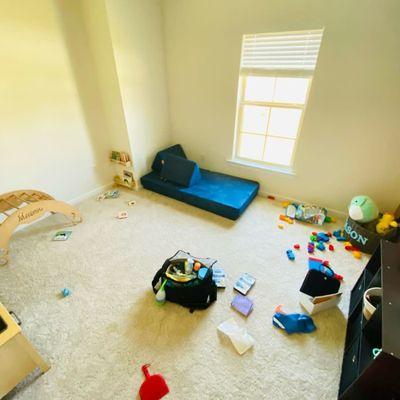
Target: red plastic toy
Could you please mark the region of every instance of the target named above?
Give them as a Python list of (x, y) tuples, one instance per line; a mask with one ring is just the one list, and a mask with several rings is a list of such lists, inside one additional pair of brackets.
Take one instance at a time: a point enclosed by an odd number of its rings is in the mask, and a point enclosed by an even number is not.
[(298, 244), (294, 244), (293, 248), (294, 247), (297, 251), (298, 250), (300, 249), (300, 245)]
[(328, 248), (329, 248), (330, 251), (334, 251), (334, 247), (331, 243)]
[(143, 400), (158, 400), (165, 396), (165, 395), (169, 393), (169, 389), (167, 385), (165, 380), (161, 374), (150, 375), (148, 368), (151, 364), (146, 364), (141, 367), (142, 371), (145, 376), (145, 380), (142, 384), (139, 391), (140, 399)]

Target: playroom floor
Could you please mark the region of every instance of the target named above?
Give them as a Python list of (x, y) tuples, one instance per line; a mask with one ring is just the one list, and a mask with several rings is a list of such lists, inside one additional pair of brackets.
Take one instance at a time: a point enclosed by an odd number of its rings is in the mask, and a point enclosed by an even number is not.
[[(271, 319), (275, 306), (282, 303), (288, 312), (302, 312), (298, 302), (298, 292), (307, 269), (306, 242), (314, 226), (297, 223), (278, 230), (279, 203), (259, 196), (238, 221), (234, 222), (151, 192), (143, 190), (135, 193), (124, 191), (119, 199), (97, 202), (93, 197), (78, 205), (84, 216), (84, 223), (72, 227), (73, 233), (67, 242), (52, 242), (51, 238), (56, 231), (63, 228), (64, 217), (54, 215), (15, 234), (11, 243), (11, 261), (6, 267), (0, 268), (0, 301), (22, 319), (24, 333), (51, 365), (51, 371), (18, 388), (5, 398), (16, 400), (82, 400), (102, 399), (125, 400), (135, 398), (143, 378), (140, 370), (141, 364), (152, 363), (151, 372), (164, 374), (172, 393), (166, 397), (175, 400), (260, 400), (335, 399), (337, 395), (345, 333), (349, 291), (367, 261), (367, 256), (358, 261), (337, 242), (335, 252), (324, 254), (336, 271), (346, 278), (345, 294), (339, 309), (332, 309), (315, 315), (316, 331), (308, 335), (288, 335), (272, 326)], [(166, 258), (174, 254), (180, 248), (195, 255), (217, 258), (227, 274), (227, 288), (219, 292), (218, 301), (206, 311), (196, 311), (193, 315), (185, 308), (173, 304), (157, 307), (150, 286), (153, 275)], [(229, 307), (233, 297), (232, 284), (244, 271), (256, 276), (257, 283), (248, 296), (254, 299), (254, 309), (246, 321)], [(230, 343), (217, 333), (217, 326), (233, 316), (256, 339), (254, 348), (242, 356), (238, 355)], [(288, 260), (284, 252), (298, 242), (302, 247), (293, 263)], [(129, 219), (123, 220), (114, 219), (117, 211), (128, 209)], [(64, 286), (70, 288), (72, 296), (60, 299), (59, 292)], [(125, 201), (136, 199), (138, 204), (128, 208)]]

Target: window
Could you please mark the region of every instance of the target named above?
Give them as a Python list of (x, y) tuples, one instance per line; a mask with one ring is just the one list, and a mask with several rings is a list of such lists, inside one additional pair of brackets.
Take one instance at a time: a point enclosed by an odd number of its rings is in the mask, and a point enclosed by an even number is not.
[(234, 151), (234, 159), (256, 162), (260, 164), (292, 167), (296, 144), (307, 101), (309, 91), (322, 37), (322, 29), (313, 31), (291, 32), (267, 34), (244, 35), (242, 50)]

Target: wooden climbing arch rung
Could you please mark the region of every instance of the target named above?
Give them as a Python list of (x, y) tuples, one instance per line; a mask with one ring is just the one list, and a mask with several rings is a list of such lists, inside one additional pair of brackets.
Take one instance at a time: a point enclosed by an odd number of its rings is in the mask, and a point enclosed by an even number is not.
[(82, 221), (81, 213), (70, 205), (62, 201), (58, 201), (48, 194), (34, 190), (21, 190), (7, 193), (0, 195), (0, 265), (5, 265), (9, 259), (9, 254), (8, 245), (12, 234), (19, 225), (31, 223), (49, 212), (54, 213), (61, 213), (72, 219), (72, 223), (76, 224)]

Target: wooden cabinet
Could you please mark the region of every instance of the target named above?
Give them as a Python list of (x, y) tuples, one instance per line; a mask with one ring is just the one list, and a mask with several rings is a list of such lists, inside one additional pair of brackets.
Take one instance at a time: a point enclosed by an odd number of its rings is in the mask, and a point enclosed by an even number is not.
[(10, 391), (27, 376), (38, 367), (43, 373), (50, 369), (48, 365), (37, 352), (29, 341), (24, 336), (19, 325), (14, 320), (3, 305), (0, 302), (0, 399)]

